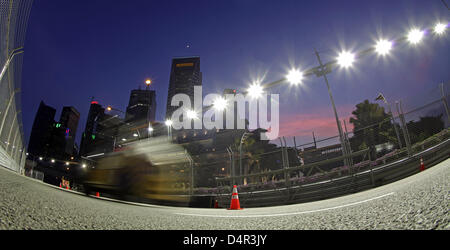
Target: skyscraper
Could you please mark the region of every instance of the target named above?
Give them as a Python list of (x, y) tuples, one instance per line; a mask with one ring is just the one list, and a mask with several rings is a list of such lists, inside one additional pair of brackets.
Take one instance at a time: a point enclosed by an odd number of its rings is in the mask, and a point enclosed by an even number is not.
[(101, 117), (104, 113), (104, 108), (96, 101), (91, 101), (91, 103), (88, 115), (84, 132), (83, 132), (81, 140), (80, 153), (81, 156), (86, 156), (89, 151), (93, 151), (91, 146), (96, 135), (95, 134), (97, 127), (98, 123), (97, 122)]
[(166, 118), (171, 118), (172, 114), (178, 107), (171, 106), (172, 97), (180, 93), (186, 94), (190, 97), (192, 107), (194, 103), (194, 86), (202, 85), (202, 74), (200, 71), (200, 57), (182, 57), (180, 58), (174, 58), (172, 61), (167, 102), (166, 111)]
[(52, 131), (52, 127), (54, 123), (54, 117), (57, 110), (47, 105), (42, 101), (41, 101), (37, 112), (33, 124), (28, 146), (28, 151), (31, 155), (36, 156), (47, 156), (49, 152), (49, 146), (47, 142), (51, 136)]
[(156, 94), (154, 90), (144, 90), (139, 89), (135, 90), (132, 90), (130, 96), (129, 103), (127, 108), (125, 117), (125, 121), (130, 122), (151, 122), (155, 121), (156, 107)]
[(105, 109), (96, 101), (92, 101), (90, 107), (86, 124), (85, 130), (82, 135), (79, 156), (86, 156), (95, 154), (113, 152), (118, 132), (119, 126), (123, 123), (123, 119), (119, 118), (118, 115), (113, 115), (105, 114)]
[(62, 111), (60, 119), (60, 122), (62, 126), (65, 130), (65, 150), (64, 150), (66, 154), (71, 155), (74, 153), (74, 146), (75, 138), (79, 120), (80, 118), (80, 113), (73, 107), (65, 106)]

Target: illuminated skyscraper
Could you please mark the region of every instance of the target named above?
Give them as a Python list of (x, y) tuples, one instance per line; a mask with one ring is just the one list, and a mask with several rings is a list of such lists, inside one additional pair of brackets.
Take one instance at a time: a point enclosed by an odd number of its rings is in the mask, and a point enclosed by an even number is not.
[(166, 118), (171, 118), (172, 114), (178, 107), (171, 106), (171, 102), (174, 95), (181, 93), (186, 94), (190, 97), (192, 107), (194, 104), (194, 86), (202, 85), (202, 74), (200, 71), (200, 57), (183, 57), (179, 58), (174, 58), (172, 61), (168, 94), (166, 110)]

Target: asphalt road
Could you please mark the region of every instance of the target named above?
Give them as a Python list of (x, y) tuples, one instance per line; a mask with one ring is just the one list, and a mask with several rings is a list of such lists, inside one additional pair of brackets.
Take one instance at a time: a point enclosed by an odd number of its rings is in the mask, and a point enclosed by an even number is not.
[(400, 181), (359, 193), (322, 201), (285, 206), (258, 208), (251, 208), (239, 210), (184, 208), (123, 203), (100, 198), (90, 197), (74, 192), (63, 190), (15, 173), (0, 167), (0, 229), (71, 229), (75, 230), (94, 229), (143, 229), (224, 230), (240, 229), (238, 230), (314, 229), (450, 229), (449, 219), (450, 159), (447, 160), (425, 171)]

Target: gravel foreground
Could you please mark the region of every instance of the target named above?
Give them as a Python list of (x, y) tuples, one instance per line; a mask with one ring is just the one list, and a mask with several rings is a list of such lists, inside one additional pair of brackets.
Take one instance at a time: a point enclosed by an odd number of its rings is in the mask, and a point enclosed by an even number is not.
[(450, 201), (449, 197), (450, 187), (450, 158), (443, 162), (418, 174), (390, 184), (362, 192), (332, 199), (308, 203), (285, 206), (261, 208), (251, 208), (238, 211), (231, 211), (224, 209), (202, 209), (155, 206), (139, 206), (98, 199), (66, 191), (17, 174), (0, 167), (0, 229), (5, 230), (41, 229), (72, 230), (158, 229), (209, 230), (281, 230), (320, 229), (355, 230), (404, 229), (408, 230), (425, 229), (449, 230), (450, 226), (448, 213)]

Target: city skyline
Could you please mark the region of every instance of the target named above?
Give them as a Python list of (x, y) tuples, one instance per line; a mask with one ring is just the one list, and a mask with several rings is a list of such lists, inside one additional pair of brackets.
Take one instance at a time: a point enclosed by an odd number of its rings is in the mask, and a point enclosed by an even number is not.
[[(175, 57), (196, 55), (202, 57), (203, 86), (210, 93), (220, 93), (226, 88), (245, 89), (251, 81), (264, 78), (264, 82), (280, 79), (293, 66), (305, 69), (319, 65), (313, 53), (316, 47), (326, 61), (332, 60), (338, 50), (346, 48), (356, 50), (368, 48), (382, 34), (390, 38), (397, 37), (415, 25), (423, 28), (448, 17), (448, 12), (439, 1), (399, 1), (392, 3), (385, 1), (366, 3), (370, 7), (360, 9), (357, 1), (345, 1), (345, 8), (353, 9), (355, 13), (348, 17), (344, 16), (343, 7), (333, 1), (327, 3), (331, 7), (322, 12), (318, 4), (311, 2), (301, 4), (293, 1), (274, 2), (258, 1), (211, 3), (199, 1), (191, 6), (175, 1), (150, 3), (139, 1), (124, 7), (113, 3), (108, 10), (100, 10), (101, 1), (91, 1), (87, 9), (82, 8), (82, 4), (45, 2), (34, 2), (25, 47), (23, 87), (22, 92), (25, 137), (27, 141), (38, 103), (43, 100), (51, 106), (75, 106), (81, 113), (80, 124), (85, 124), (91, 96), (95, 97), (104, 106), (111, 105), (125, 111), (127, 99), (123, 92), (143, 86), (145, 79), (150, 78), (153, 82), (151, 88), (157, 92), (156, 120), (163, 120), (169, 82), (170, 61)], [(372, 102), (381, 91), (391, 103), (402, 98), (407, 109), (415, 108), (414, 103), (425, 104), (428, 97), (430, 101), (439, 97), (439, 92), (428, 94), (442, 82), (449, 82), (448, 36), (436, 38), (428, 36), (424, 43), (415, 47), (403, 46), (393, 49), (392, 55), (386, 58), (370, 57), (359, 62), (351, 70), (336, 70), (330, 74), (330, 82), (340, 119), (348, 119), (356, 104), (366, 99)], [(320, 138), (338, 134), (323, 79), (312, 77), (305, 81), (303, 88), (291, 89), (287, 84), (270, 90), (281, 95), (280, 135), (290, 136), (315, 133)], [(155, 10), (149, 18), (144, 15), (150, 9)], [(135, 45), (132, 49), (122, 46), (129, 43)], [(110, 17), (120, 13), (122, 18), (114, 19)], [(185, 23), (184, 29), (176, 29), (180, 23)], [(207, 13), (209, 8), (213, 9), (216, 16)], [(170, 17), (163, 17), (173, 7)], [(227, 26), (222, 22), (221, 17), (228, 21)], [(271, 17), (264, 16), (273, 9)], [(88, 24), (95, 27), (83, 30)], [(235, 36), (241, 37), (233, 43)], [(96, 49), (85, 50), (88, 46)], [(355, 27), (355, 20), (360, 20)], [(114, 33), (112, 27), (118, 28)], [(80, 132), (77, 139), (79, 145)]]

